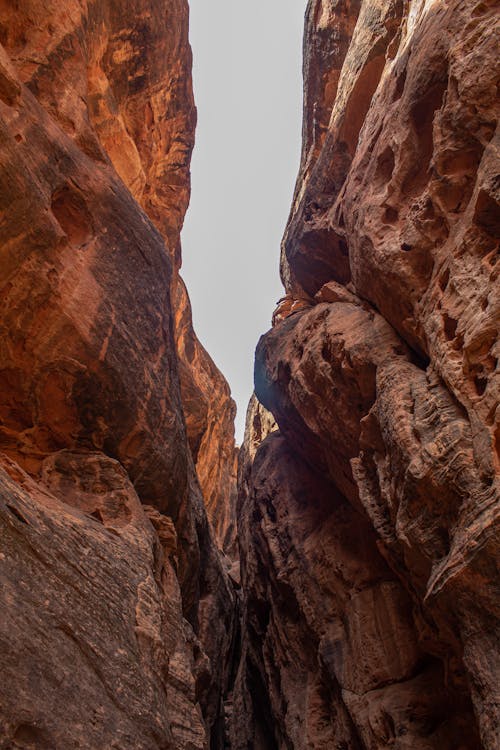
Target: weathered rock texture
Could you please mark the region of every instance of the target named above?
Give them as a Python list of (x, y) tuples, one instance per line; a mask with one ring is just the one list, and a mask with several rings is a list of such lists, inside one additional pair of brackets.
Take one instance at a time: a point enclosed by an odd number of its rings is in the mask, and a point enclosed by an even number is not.
[[(2, 586), (0, 720), (0, 748), (189, 749), (222, 746), (224, 731), (221, 719), (234, 627), (233, 591), (207, 521), (196, 465), (210, 510), (226, 537), (232, 523), (228, 499), (234, 485), (234, 441), (228, 425), (233, 409), (228, 388), (193, 334), (188, 299), (178, 275), (180, 260), (179, 235), (189, 195), (189, 162), (196, 119), (191, 90), (186, 1), (35, 1), (0, 5), (0, 167), (0, 418), (2, 542), (0, 564)], [(209, 392), (224, 420), (224, 431), (215, 426), (214, 405), (207, 402)], [(197, 387), (193, 404), (188, 395)]]
[(499, 372), (500, 287), (497, 267), (499, 238), (497, 97), (498, 11), (496, 2), (369, 1), (311, 0), (306, 11), (304, 146), (294, 201), (282, 247), (282, 277), (290, 299), (308, 299), (315, 304), (280, 321), (259, 342), (256, 357), (256, 394), (278, 423), (279, 431), (266, 438), (255, 455), (244, 446), (238, 515), (243, 593), (242, 655), (235, 696), (234, 748), (275, 748), (465, 750), (497, 748), (500, 741), (498, 539), (500, 447)]
[(176, 328), (176, 343), (179, 357), (181, 392), (191, 453), (196, 463), (197, 474), (203, 491), (206, 510), (219, 545), (229, 559), (235, 561), (238, 556), (236, 539), (237, 453), (234, 441), (234, 421), (237, 409), (230, 395), (230, 390), (224, 378), (196, 337), (192, 327), (191, 310), (186, 288), (181, 278), (177, 276), (174, 297)]

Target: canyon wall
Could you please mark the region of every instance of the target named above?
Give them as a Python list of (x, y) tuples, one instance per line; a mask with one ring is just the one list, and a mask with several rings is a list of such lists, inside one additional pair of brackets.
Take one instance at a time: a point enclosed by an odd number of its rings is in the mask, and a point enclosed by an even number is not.
[(305, 15), (303, 152), (293, 203), (282, 246), (281, 275), (290, 300), (301, 300), (294, 314), (290, 303), (257, 345), (255, 373), (256, 394), (262, 405), (249, 410), (246, 441), (241, 453), (238, 517), (243, 587), (242, 652), (234, 698), (233, 747), (239, 750), (310, 749), (493, 750), (499, 746), (499, 480), (500, 460), (499, 359), (500, 287), (497, 267), (499, 238), (498, 9), (496, 2), (412, 0), (310, 0)]
[[(129, 748), (189, 750), (223, 746), (222, 702), (229, 676), (235, 622), (234, 589), (226, 571), (229, 565), (217, 548), (234, 549), (233, 503), (235, 482), (234, 406), (226, 383), (194, 335), (188, 297), (178, 273), (181, 261), (179, 236), (189, 197), (189, 166), (196, 117), (191, 88), (191, 54), (187, 40), (188, 12), (186, 0), (62, 1), (27, 0), (21, 3), (0, 2), (0, 307), (1, 592), (0, 651), (3, 678), (0, 688), (0, 748)], [(204, 499), (215, 528), (209, 525)]]

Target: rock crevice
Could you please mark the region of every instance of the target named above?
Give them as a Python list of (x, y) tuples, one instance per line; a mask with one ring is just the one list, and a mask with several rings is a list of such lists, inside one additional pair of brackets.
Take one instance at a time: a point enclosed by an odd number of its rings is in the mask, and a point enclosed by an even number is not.
[(282, 245), (281, 274), (286, 293), (256, 351), (255, 386), (240, 454), (234, 445), (234, 406), (228, 385), (193, 332), (189, 297), (181, 277), (180, 233), (189, 197), (189, 167), (195, 124), (186, 0), (34, 1), (0, 5), (0, 567), (2, 616), (0, 620), (0, 750), (103, 750), (497, 750), (499, 739), (499, 459), (498, 109), (495, 53), (499, 28), (495, 1), (310, 0), (305, 13), (303, 150), (291, 211)]

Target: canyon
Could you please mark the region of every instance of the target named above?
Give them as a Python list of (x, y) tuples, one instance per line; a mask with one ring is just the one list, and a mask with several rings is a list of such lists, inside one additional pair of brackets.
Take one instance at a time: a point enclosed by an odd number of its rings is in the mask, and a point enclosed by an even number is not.
[(190, 193), (190, 160), (196, 129), (186, 0), (59, 0), (0, 0), (0, 597), (0, 749), (5, 750), (382, 750), (496, 750), (500, 741), (500, 599), (499, 594), (500, 358), (498, 58), (499, 20), (496, 0), (309, 0), (305, 10), (303, 151), (293, 201), (281, 249), (281, 276), (286, 295), (256, 348), (254, 385), (242, 447), (234, 444), (234, 406), (228, 385), (194, 333), (188, 292), (181, 278), (181, 231)]

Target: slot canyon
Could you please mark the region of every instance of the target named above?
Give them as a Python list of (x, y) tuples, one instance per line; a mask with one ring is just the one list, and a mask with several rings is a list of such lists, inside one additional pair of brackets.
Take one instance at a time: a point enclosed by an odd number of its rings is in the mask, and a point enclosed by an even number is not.
[(285, 294), (255, 349), (255, 392), (250, 398), (243, 444), (234, 444), (235, 407), (227, 382), (195, 335), (188, 292), (181, 277), (181, 230), (190, 195), (190, 162), (196, 126), (188, 0), (0, 0), (0, 750), (497, 750), (500, 746), (500, 405), (500, 264), (499, 7), (496, 0), (309, 0), (305, 10), (302, 154), (293, 200), (281, 247), (280, 272)]

